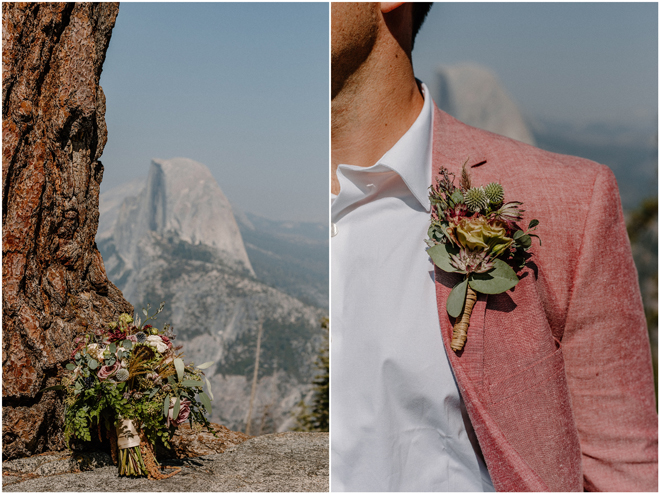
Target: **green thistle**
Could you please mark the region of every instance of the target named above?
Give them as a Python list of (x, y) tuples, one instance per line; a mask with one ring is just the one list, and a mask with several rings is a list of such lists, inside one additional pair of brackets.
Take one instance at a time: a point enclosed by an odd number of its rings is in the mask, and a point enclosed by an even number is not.
[(498, 183), (493, 182), (485, 186), (484, 190), (486, 196), (490, 202), (494, 205), (498, 205), (503, 201), (504, 195), (504, 191), (502, 186)]
[(475, 187), (468, 190), (465, 195), (465, 203), (470, 209), (470, 210), (475, 212), (486, 208), (488, 201), (485, 191), (482, 187)]
[(122, 368), (118, 370), (115, 376), (116, 380), (122, 382), (127, 380), (129, 376), (129, 374), (128, 370)]

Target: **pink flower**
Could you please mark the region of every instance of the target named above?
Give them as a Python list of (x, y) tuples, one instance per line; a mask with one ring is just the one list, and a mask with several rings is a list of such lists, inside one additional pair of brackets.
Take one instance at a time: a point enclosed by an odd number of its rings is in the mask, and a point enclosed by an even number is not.
[(110, 366), (102, 366), (98, 372), (97, 375), (100, 380), (105, 380), (118, 370), (120, 366), (120, 362), (116, 362), (114, 365)]
[(137, 343), (137, 337), (134, 335), (129, 335), (129, 336), (125, 338), (127, 339), (133, 343)]
[(172, 348), (172, 344), (168, 337), (167, 337), (163, 335), (160, 336), (163, 342), (167, 344), (168, 348)]
[(172, 399), (170, 402), (170, 407), (168, 413), (168, 427), (171, 421), (171, 425), (178, 426), (185, 422), (188, 418), (190, 413), (190, 403), (188, 399), (183, 399), (180, 406), (179, 413), (176, 419), (173, 419), (173, 414), (174, 404), (177, 399)]

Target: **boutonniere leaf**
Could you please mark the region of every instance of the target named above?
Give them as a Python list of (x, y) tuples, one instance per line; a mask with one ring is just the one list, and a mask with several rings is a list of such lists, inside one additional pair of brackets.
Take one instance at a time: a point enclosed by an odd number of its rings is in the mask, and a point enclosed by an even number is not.
[(433, 212), (426, 242), (429, 246), (427, 252), (436, 266), (446, 272), (463, 274), (464, 278), (452, 289), (447, 301), (447, 313), (455, 319), (451, 347), (455, 351), (461, 350), (465, 344), (471, 313), (477, 298), (477, 293), (490, 294), (500, 294), (515, 287), (519, 280), (513, 266), (521, 270), (532, 255), (528, 251), (532, 245), (532, 237), (541, 238), (532, 233), (540, 223), (534, 218), (525, 231), (517, 225), (523, 218), (522, 202), (504, 202), (504, 190), (501, 184), (493, 183), (476, 187), (472, 186), (469, 173), (466, 168), (467, 160), (463, 166), (459, 187), (454, 185), (454, 175), (442, 167), (429, 196)]
[(496, 258), (493, 262), (493, 269), (485, 273), (473, 273), (470, 277), (469, 285), (474, 290), (480, 293), (489, 294), (497, 294), (502, 293), (512, 288), (517, 284), (519, 280), (514, 270), (505, 262)]
[(464, 308), (468, 285), (468, 279), (464, 279), (455, 286), (450, 293), (447, 302), (447, 311), (451, 317), (458, 318), (461, 314)]
[(450, 244), (444, 244), (440, 243), (428, 249), (427, 252), (435, 264), (444, 271), (449, 272), (457, 272), (460, 271), (451, 265), (450, 256), (458, 254), (459, 249)]

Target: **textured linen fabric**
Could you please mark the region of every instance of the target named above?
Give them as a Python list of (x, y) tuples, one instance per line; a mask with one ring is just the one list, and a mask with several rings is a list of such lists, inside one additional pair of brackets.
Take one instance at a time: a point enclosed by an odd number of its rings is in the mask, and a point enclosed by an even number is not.
[(431, 99), (426, 96), (423, 110), (409, 131), (373, 166), (367, 169), (340, 164), (337, 174), (342, 190), (332, 204), (332, 221), (336, 224), (337, 234), (332, 240), (332, 296), (331, 393), (332, 455), (331, 487), (333, 491), (492, 491), (493, 487), (482, 459), (475, 450), (476, 441), (444, 350), (437, 314), (433, 267), (429, 262), (424, 241), (429, 224), (428, 188), (431, 182), (432, 131), (433, 107)]
[(473, 184), (502, 183), (506, 199), (524, 202), (525, 226), (532, 219), (538, 219), (542, 248), (535, 241), (533, 262), (525, 268), (515, 289), (499, 295), (478, 295), (464, 349), (456, 354), (449, 350), (452, 322), (445, 310), (447, 296), (460, 277), (435, 269), (437, 308), (446, 349), (494, 485), (498, 491), (658, 491), (657, 419), (649, 341), (639, 288), (614, 176), (607, 167), (579, 158), (554, 154), (466, 125), (435, 108), (433, 166), (435, 175), (442, 165), (460, 177), (461, 165), (468, 156)]

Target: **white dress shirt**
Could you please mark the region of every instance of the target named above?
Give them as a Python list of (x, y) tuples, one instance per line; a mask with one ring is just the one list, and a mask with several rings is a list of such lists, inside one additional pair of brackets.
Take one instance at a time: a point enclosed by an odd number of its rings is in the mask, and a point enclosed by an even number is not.
[(432, 177), (433, 106), (426, 87), (422, 85), (425, 101), (422, 111), (410, 129), (374, 166), (367, 168), (342, 164), (337, 171), (341, 192), (334, 198), (331, 210), (334, 235), (331, 240), (332, 271), (331, 344), (331, 487), (333, 491), (494, 491), (481, 456), (442, 342), (438, 317), (432, 263), (427, 255), (424, 241), (430, 221), (428, 190)]

